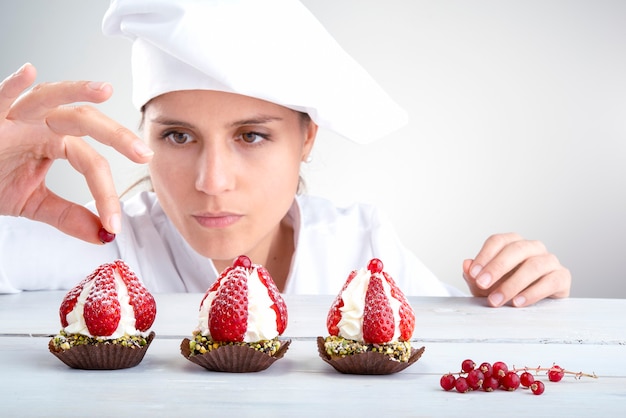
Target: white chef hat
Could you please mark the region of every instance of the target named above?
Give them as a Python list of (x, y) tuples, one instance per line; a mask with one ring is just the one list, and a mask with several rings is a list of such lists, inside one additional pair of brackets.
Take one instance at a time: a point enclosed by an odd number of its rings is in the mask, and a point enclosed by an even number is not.
[(382, 137), (407, 124), (407, 113), (393, 101), (363, 68), (346, 53), (311, 13), (296, 0), (112, 0), (102, 24), (105, 35), (124, 35), (132, 40), (133, 103), (138, 109), (158, 95), (172, 91), (198, 89), (225, 91), (262, 99), (308, 114), (320, 127), (328, 129), (358, 143), (366, 143)]

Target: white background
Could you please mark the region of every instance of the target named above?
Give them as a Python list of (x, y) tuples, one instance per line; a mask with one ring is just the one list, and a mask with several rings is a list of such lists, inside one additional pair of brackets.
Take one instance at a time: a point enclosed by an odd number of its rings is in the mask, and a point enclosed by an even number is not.
[[(573, 297), (626, 297), (626, 274), (623, 267), (626, 256), (626, 2), (618, 0), (421, 1), (305, 0), (305, 4), (410, 114), (411, 124), (387, 138), (368, 146), (358, 146), (327, 132), (320, 132), (313, 159), (304, 171), (309, 193), (326, 196), (341, 204), (356, 201), (375, 203), (390, 215), (405, 243), (442, 279), (465, 289), (460, 271), (462, 260), (473, 256), (491, 233), (511, 231), (543, 241), (573, 273)], [(129, 41), (104, 37), (99, 26), (108, 0), (5, 1), (0, 7), (0, 76), (5, 77), (27, 61), (37, 65), (40, 81), (83, 79), (110, 81), (117, 92), (112, 99), (98, 108), (133, 130), (140, 118), (130, 103)], [(83, 180), (63, 162), (57, 162), (49, 177), (49, 187), (64, 196), (83, 203), (91, 199)], [(96, 144), (110, 159), (120, 193), (144, 171)]]

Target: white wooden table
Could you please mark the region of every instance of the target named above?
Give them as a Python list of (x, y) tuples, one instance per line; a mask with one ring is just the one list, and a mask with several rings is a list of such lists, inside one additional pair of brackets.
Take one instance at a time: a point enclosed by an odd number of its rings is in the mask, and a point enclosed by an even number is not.
[[(451, 416), (484, 415), (527, 416), (601, 416), (626, 411), (626, 299), (581, 299), (547, 300), (528, 308), (488, 308), (482, 298), (409, 298), (418, 318), (413, 344), (426, 347), (425, 353), (417, 363), (400, 373), (383, 376), (341, 375), (319, 358), (315, 338), (326, 335), (325, 320), (332, 296), (288, 296), (289, 322), (285, 335), (292, 343), (285, 357), (263, 372), (248, 374), (234, 374), (210, 372), (186, 360), (179, 352), (180, 341), (196, 327), (200, 294), (156, 294), (158, 313), (153, 328), (157, 334), (142, 363), (135, 368), (113, 371), (71, 370), (47, 351), (48, 338), (59, 331), (58, 308), (65, 292), (32, 292), (13, 295), (0, 295), (0, 417), (81, 416), (175, 416), (179, 417), (208, 416)], [(569, 370), (596, 373), (598, 379), (566, 377), (559, 383), (546, 382), (545, 394), (534, 396), (528, 390), (460, 393), (443, 391), (439, 386), (439, 377), (448, 371), (457, 372), (464, 358), (472, 358), (476, 363), (502, 361), (517, 367), (548, 367), (555, 363)]]

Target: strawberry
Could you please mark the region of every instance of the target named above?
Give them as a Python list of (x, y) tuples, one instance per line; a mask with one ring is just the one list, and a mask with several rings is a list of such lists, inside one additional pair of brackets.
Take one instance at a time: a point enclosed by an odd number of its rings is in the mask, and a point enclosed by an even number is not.
[(121, 260), (118, 260), (114, 263), (117, 268), (119, 273), (127, 288), (129, 296), (129, 302), (133, 309), (136, 321), (135, 327), (138, 331), (145, 332), (152, 326), (156, 316), (156, 302), (151, 294), (141, 282), (134, 272), (130, 270), (129, 266)]
[(116, 288), (115, 287), (113, 264), (106, 264), (101, 266), (93, 279), (93, 283), (84, 305), (83, 316), (88, 330), (91, 335), (98, 336), (108, 336), (114, 333), (118, 325), (121, 318), (121, 309)]
[(288, 320), (287, 308), (284, 300), (281, 295), (270, 274), (264, 267), (258, 266), (257, 269), (260, 279), (267, 289), (270, 299), (274, 302), (272, 308), (276, 313), (277, 331), (280, 336), (286, 328)]
[(353, 270), (350, 274), (343, 287), (331, 306), (328, 314), (327, 321), (327, 328), (330, 335), (338, 336), (339, 332), (338, 324), (341, 319), (342, 314), (340, 309), (345, 305), (341, 296), (350, 283), (358, 273), (358, 270)]
[(363, 315), (363, 342), (370, 344), (380, 344), (388, 342), (392, 340), (394, 334), (395, 326), (393, 312), (384, 291), (381, 276), (377, 274), (371, 276), (367, 289), (365, 297), (365, 305)]
[(399, 311), (400, 321), (399, 327), (400, 329), (400, 341), (409, 341), (415, 329), (415, 314), (404, 294), (399, 288), (391, 277), (385, 272), (383, 272), (384, 277), (391, 288), (391, 296), (401, 302)]
[(209, 331), (212, 338), (216, 341), (241, 342), (243, 341), (247, 327), (248, 313), (248, 295), (247, 274), (244, 268), (234, 268), (221, 280), (222, 284), (219, 288), (209, 310)]

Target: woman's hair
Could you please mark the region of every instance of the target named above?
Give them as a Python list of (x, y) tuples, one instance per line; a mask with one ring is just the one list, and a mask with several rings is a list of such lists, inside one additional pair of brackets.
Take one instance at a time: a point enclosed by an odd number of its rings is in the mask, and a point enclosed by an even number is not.
[[(128, 195), (137, 188), (142, 185), (146, 185), (146, 189), (149, 191), (154, 191), (151, 181), (150, 173), (149, 173), (137, 180), (127, 187), (120, 197), (122, 198)], [(299, 114), (301, 123), (302, 129), (306, 130), (312, 121), (308, 113), (293, 110)], [(306, 190), (306, 185), (302, 176), (300, 174), (297, 192), (298, 195), (303, 194)], [(142, 106), (140, 110), (141, 114), (141, 119), (139, 125), (140, 132), (143, 128), (145, 117), (145, 109), (148, 102)]]

